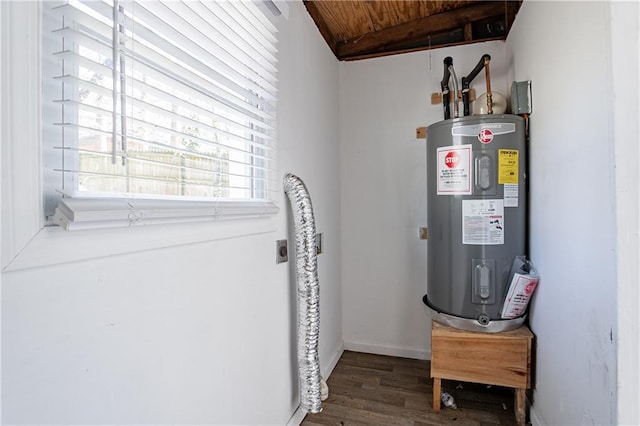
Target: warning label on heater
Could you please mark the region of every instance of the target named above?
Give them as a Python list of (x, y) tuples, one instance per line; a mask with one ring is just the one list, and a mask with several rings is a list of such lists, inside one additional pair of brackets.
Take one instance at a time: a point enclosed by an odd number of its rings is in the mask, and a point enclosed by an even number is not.
[(498, 150), (498, 184), (518, 184), (518, 170), (519, 150), (503, 149)]
[(437, 195), (472, 195), (471, 172), (472, 145), (460, 145), (458, 146), (450, 146), (437, 148)]
[(462, 200), (462, 244), (475, 245), (499, 245), (504, 244), (504, 205), (503, 200)]

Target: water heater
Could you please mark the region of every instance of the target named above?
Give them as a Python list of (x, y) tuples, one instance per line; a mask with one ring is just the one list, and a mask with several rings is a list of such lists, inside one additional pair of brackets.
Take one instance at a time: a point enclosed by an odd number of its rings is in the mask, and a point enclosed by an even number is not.
[(445, 120), (429, 126), (427, 130), (428, 252), (428, 284), (424, 301), (434, 319), (457, 328), (474, 331), (497, 332), (517, 328), (524, 322), (524, 318), (502, 319), (500, 313), (506, 295), (510, 271), (515, 257), (525, 255), (527, 222), (525, 123), (523, 117), (505, 114), (470, 116)]

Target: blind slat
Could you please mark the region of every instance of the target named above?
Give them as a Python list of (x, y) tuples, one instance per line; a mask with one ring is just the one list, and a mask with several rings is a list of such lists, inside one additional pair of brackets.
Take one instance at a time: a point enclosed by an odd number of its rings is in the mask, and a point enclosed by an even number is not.
[[(215, 61), (207, 65), (185, 53), (184, 47), (166, 43), (166, 40), (149, 29), (130, 20), (125, 20), (125, 26), (130, 30), (135, 32), (137, 38), (126, 38), (126, 54), (151, 66), (159, 69), (180, 67), (181, 71), (174, 73), (174, 77), (186, 73), (194, 84), (198, 82), (205, 85), (211, 85), (211, 78), (215, 79), (221, 87), (230, 88), (234, 93), (242, 95), (267, 109), (274, 108), (267, 101), (273, 101), (276, 97), (269, 91), (276, 91), (272, 83), (265, 83), (267, 89), (244, 77), (222, 61), (212, 56), (200, 47), (195, 45), (200, 52), (205, 52), (205, 56)], [(78, 32), (84, 34), (93, 39), (102, 41), (106, 46), (99, 51), (104, 55), (108, 54), (106, 50), (111, 51), (111, 47), (103, 40), (110, 40), (111, 28), (102, 21), (75, 10), (71, 13), (72, 21), (69, 26)], [(137, 10), (160, 27), (162, 21), (148, 13)], [(225, 76), (220, 70), (226, 71), (227, 75), (231, 75), (252, 90), (247, 90), (239, 85), (231, 78)], [(156, 45), (163, 44), (163, 51), (150, 49), (147, 45)], [(267, 76), (273, 82), (277, 81), (274, 75), (263, 70), (262, 75)], [(181, 40), (194, 45), (187, 37), (181, 35)], [(170, 33), (178, 38), (178, 33), (175, 29), (171, 29)], [(179, 65), (176, 60), (181, 61), (183, 65)], [(195, 69), (200, 75), (193, 74)], [(263, 100), (256, 93), (265, 97)], [(229, 96), (227, 91), (223, 96)], [(80, 40), (70, 39), (71, 42)], [(208, 76), (209, 80), (202, 76)]]
[[(213, 61), (229, 73), (234, 75), (254, 90), (269, 99), (276, 99), (270, 92), (275, 90), (275, 86), (268, 84), (267, 90), (242, 76), (231, 66), (212, 55), (188, 37), (172, 27), (165, 28), (169, 33), (182, 41), (184, 45), (180, 46), (166, 42), (161, 36), (130, 19), (125, 19), (124, 24), (128, 29), (134, 31), (136, 35), (148, 43), (157, 45), (161, 44), (166, 51), (179, 59), (186, 60), (188, 64), (196, 68), (203, 73), (213, 72), (230, 87), (234, 87), (246, 96), (255, 98), (258, 102), (264, 102), (245, 90), (210, 66), (203, 65), (201, 61), (194, 59), (189, 60), (189, 56), (184, 53), (183, 48), (190, 47), (197, 50), (201, 55)], [(71, 27), (88, 34), (97, 39), (105, 40), (110, 38), (111, 28), (102, 21), (77, 9), (71, 8), (70, 3), (58, 8), (60, 13), (66, 13), (65, 18), (72, 18)], [(159, 26), (162, 26), (162, 20), (144, 8), (136, 7), (136, 14)], [(278, 81), (272, 73), (276, 68), (272, 66), (271, 71), (257, 69), (243, 68), (257, 77), (265, 76), (273, 82)], [(170, 16), (171, 9), (164, 10), (158, 2), (144, 2), (145, 6), (155, 11), (164, 12), (163, 16)], [(91, 2), (90, 4), (96, 6), (96, 10), (105, 20), (111, 12), (103, 3)], [(137, 44), (135, 39), (127, 39), (127, 45)], [(175, 65), (171, 60), (165, 57), (169, 64)], [(151, 56), (147, 48), (145, 54)], [(138, 49), (146, 49), (143, 45)], [(135, 52), (134, 47), (128, 48)], [(250, 58), (247, 54), (243, 56)]]
[(62, 140), (53, 146), (61, 155), (60, 165), (53, 168), (63, 175), (62, 182), (72, 182), (72, 196), (125, 194), (158, 198), (217, 199), (239, 198), (262, 199), (274, 195), (275, 154), (274, 143), (275, 104), (277, 96), (276, 28), (253, 5), (239, 6), (207, 2), (151, 2), (127, 0), (69, 1), (44, 16), (53, 20), (47, 41), (59, 45), (51, 51), (60, 71), (48, 73), (60, 84), (57, 94), (50, 96), (62, 113), (57, 123)]
[[(127, 103), (134, 109), (144, 109), (155, 112), (159, 118), (174, 119), (189, 123), (224, 137), (243, 142), (250, 143), (254, 141), (249, 137), (259, 138), (267, 143), (272, 140), (272, 136), (268, 133), (270, 126), (260, 127), (245, 126), (220, 114), (180, 100), (179, 98), (171, 97), (163, 99), (173, 106), (183, 106), (188, 110), (180, 113), (166, 109), (137, 97), (126, 95)], [(97, 85), (93, 82), (68, 76), (58, 77), (74, 83), (78, 87), (104, 96), (108, 95), (110, 89)], [(223, 123), (228, 131), (194, 119), (192, 114), (197, 114), (202, 117), (210, 118), (212, 122)], [(151, 86), (141, 83), (135, 85), (138, 91), (143, 86), (144, 92), (159, 95), (158, 91)], [(91, 105), (84, 103), (80, 103), (74, 96), (73, 100), (82, 105)], [(105, 112), (112, 113), (111, 109), (104, 109)], [(93, 63), (96, 70), (100, 64)], [(156, 125), (152, 121), (149, 125)], [(254, 124), (262, 126), (259, 122)], [(78, 61), (84, 64), (85, 61)]]
[[(171, 43), (149, 28), (144, 28), (140, 24), (128, 20), (124, 22), (128, 30), (134, 31), (148, 42), (162, 46), (162, 51), (181, 61), (206, 75), (212, 72), (216, 74), (216, 81), (237, 92), (250, 98), (255, 97), (238, 83), (243, 83), (252, 90), (268, 99), (276, 99), (271, 93), (252, 81), (229, 65), (213, 55), (201, 46), (198, 42), (206, 43), (205, 36), (198, 37), (193, 33), (194, 40), (185, 34), (189, 32), (182, 21), (180, 31), (172, 26), (163, 25), (163, 36), (172, 38)], [(162, 17), (169, 19), (182, 19), (170, 11), (162, 8), (160, 3), (154, 2), (141, 3), (142, 7), (136, 8), (136, 16), (142, 15), (149, 25), (158, 26), (163, 22)], [(153, 12), (160, 14), (160, 18), (145, 8), (153, 9)]]
[(226, 2), (217, 2), (217, 4), (225, 10), (228, 15), (232, 17), (234, 22), (238, 25), (252, 37), (256, 41), (261, 44), (264, 49), (269, 49), (277, 40), (273, 33), (269, 31), (262, 31), (254, 26), (254, 24), (242, 11), (237, 9), (235, 3), (242, 3), (240, 2)]
[[(121, 180), (124, 182), (134, 180), (140, 181), (142, 180), (157, 183), (171, 183), (177, 185), (187, 185), (204, 187), (209, 188), (218, 188), (226, 190), (238, 189), (241, 190), (250, 190), (251, 186), (230, 185), (225, 183), (223, 184), (203, 182), (182, 182), (169, 179), (145, 176), (127, 176), (105, 173), (80, 170), (64, 169), (54, 169), (54, 171), (74, 174), (76, 177), (87, 176)], [(122, 193), (113, 191), (113, 195)], [(91, 194), (91, 189), (87, 191)]]
[(238, 46), (238, 50), (244, 52), (255, 60), (260, 62), (266, 69), (275, 69), (274, 72), (278, 72), (276, 67), (277, 59), (275, 55), (277, 49), (261, 48), (258, 47), (263, 46), (257, 42), (250, 42), (235, 30), (231, 18), (223, 9), (219, 7), (217, 2), (209, 2), (205, 5), (198, 2), (188, 2), (185, 4), (199, 15), (212, 22), (212, 26), (225, 36), (228, 41)]
[[(239, 148), (203, 139), (195, 138), (191, 135), (176, 131), (170, 132), (175, 136), (195, 139), (203, 144), (203, 146), (223, 149), (245, 155), (250, 155), (257, 159), (264, 160), (273, 160), (273, 158), (268, 156)], [(206, 155), (203, 152), (192, 149), (189, 150), (173, 145), (156, 140), (142, 138), (132, 134), (126, 135), (130, 140), (141, 144), (163, 148), (168, 150), (183, 151), (192, 153), (196, 152), (201, 155)], [(68, 127), (105, 136), (112, 136), (111, 131), (99, 128), (99, 127), (84, 126), (80, 124), (65, 122), (52, 123), (59, 127)], [(270, 148), (265, 146), (260, 146), (254, 143), (253, 147), (269, 152)]]
[[(244, 68), (248, 75), (255, 75), (268, 81), (276, 82), (275, 74), (277, 70), (273, 62), (262, 58), (261, 54), (253, 56), (246, 52), (257, 52), (241, 38), (233, 33), (223, 32), (226, 26), (214, 16), (210, 21), (195, 11), (207, 11), (199, 3), (191, 2), (186, 3), (180, 2), (165, 3), (165, 6), (189, 24), (209, 27), (203, 34), (194, 29), (194, 37), (205, 42), (202, 46), (208, 51), (223, 55), (221, 59), (227, 58), (230, 65), (236, 63)], [(232, 39), (227, 38), (228, 34)]]
[[(128, 161), (134, 161), (156, 165), (173, 169), (179, 169), (218, 174), (231, 177), (246, 177), (245, 175), (221, 170), (213, 170), (201, 167), (188, 166), (164, 161), (154, 160), (153, 156), (159, 157), (167, 152), (150, 151), (136, 156), (127, 156)], [(69, 153), (73, 153), (73, 155), (82, 154), (89, 156), (101, 157), (106, 160), (111, 160), (111, 154), (100, 151), (93, 151), (84, 149), (62, 148), (57, 149), (64, 149)], [(230, 161), (232, 160), (222, 160), (217, 157), (208, 157), (202, 156), (197, 158), (201, 160), (204, 159), (214, 162)], [(60, 171), (77, 172), (81, 172), (81, 170), (63, 169), (59, 169)], [(264, 171), (273, 171), (266, 167), (256, 167), (256, 169)], [(256, 180), (266, 181), (268, 177), (255, 177)], [(189, 152), (182, 152), (186, 156), (193, 155)], [(115, 176), (123, 176), (120, 174), (111, 174)], [(245, 165), (247, 163), (242, 163), (234, 162), (238, 164)], [(133, 176), (136, 174), (130, 174), (127, 176)], [(186, 160), (193, 160), (191, 157)], [(121, 157), (123, 155), (117, 154)]]
[[(268, 130), (273, 128), (267, 123), (275, 118), (263, 110), (256, 110), (253, 106), (235, 98), (230, 100), (224, 99), (224, 92), (213, 87), (209, 93), (204, 93), (191, 85), (182, 81), (182, 79), (188, 77), (188, 73), (176, 80), (162, 72), (143, 63), (137, 63), (135, 68), (129, 70), (130, 72), (141, 73), (159, 83), (169, 86), (183, 95), (182, 97), (167, 92), (130, 75), (126, 78), (131, 79), (132, 87), (143, 91), (152, 92), (159, 96), (169, 99), (174, 103), (182, 105), (189, 109), (193, 108), (200, 109), (194, 102), (205, 103), (210, 103), (214, 108), (219, 109), (225, 114), (237, 117), (237, 120), (248, 122)], [(111, 68), (67, 50), (53, 53), (61, 59), (68, 59), (97, 73), (107, 74), (111, 72)], [(68, 38), (73, 41), (82, 41), (84, 37), (78, 33)], [(243, 126), (235, 121), (236, 125)], [(195, 74), (192, 78), (198, 78)], [(190, 101), (184, 98), (192, 99)]]

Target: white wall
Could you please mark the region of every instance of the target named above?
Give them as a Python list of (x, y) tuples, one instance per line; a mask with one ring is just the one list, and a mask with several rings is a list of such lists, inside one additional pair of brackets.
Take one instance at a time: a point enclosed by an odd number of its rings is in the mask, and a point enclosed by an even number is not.
[(640, 290), (637, 285), (638, 279), (637, 265), (640, 258), (640, 172), (640, 149), (631, 136), (640, 134), (640, 125), (638, 119), (640, 112), (637, 102), (628, 96), (632, 93), (640, 93), (640, 5), (636, 2), (612, 2), (611, 7), (611, 35), (610, 44), (612, 52), (613, 102), (614, 119), (613, 134), (615, 141), (616, 182), (617, 256), (617, 278), (618, 282), (617, 303), (618, 312), (617, 361), (618, 382), (617, 391), (617, 424), (632, 425), (640, 424), (640, 342), (638, 338), (640, 334)]
[[(524, 2), (507, 41), (512, 55), (513, 78), (517, 80), (532, 80), (534, 109), (531, 121), (530, 161), (531, 191), (531, 257), (539, 269), (542, 280), (531, 309), (530, 322), (536, 336), (535, 367), (532, 418), (534, 424), (586, 425), (591, 424), (638, 424), (638, 348), (628, 340), (637, 341), (637, 314), (630, 307), (637, 304), (638, 220), (637, 172), (624, 176), (637, 167), (637, 79), (638, 74), (637, 3), (617, 4), (628, 13), (635, 13), (635, 25), (612, 28), (610, 2)], [(618, 62), (627, 51), (636, 58), (626, 61), (632, 68), (619, 72), (612, 70), (612, 32), (616, 34)], [(625, 365), (617, 366), (616, 345), (629, 351)], [(616, 308), (618, 303), (626, 309), (618, 324)], [(618, 413), (618, 399), (631, 404)], [(634, 120), (635, 124), (614, 120), (619, 115)], [(627, 243), (619, 246), (616, 238), (627, 234)], [(636, 208), (625, 212), (618, 210), (625, 204)], [(631, 77), (630, 81), (612, 80), (621, 76)], [(617, 300), (617, 296), (636, 298), (628, 301)], [(634, 23), (633, 15), (623, 23)], [(617, 395), (621, 388), (630, 394)], [(616, 252), (619, 247), (632, 250)]]
[[(342, 351), (342, 302), (340, 269), (341, 265), (339, 192), (340, 187), (338, 123), (338, 62), (327, 46), (301, 2), (289, 2), (291, 14), (280, 48), (282, 52), (279, 76), (279, 104), (278, 108), (279, 162), (282, 176), (289, 171), (303, 179), (312, 198), (317, 232), (323, 233), (323, 253), (318, 256), (318, 272), (320, 284), (320, 343), (319, 354), (324, 375), (334, 365)], [(288, 202), (282, 204), (289, 218), (287, 229), (289, 237), (289, 277), (292, 281), (291, 290), (294, 298), (295, 264), (295, 245), (290, 208)], [(295, 339), (295, 328), (291, 336)]]
[[(340, 87), (341, 193), (343, 313), (345, 348), (371, 352), (428, 359), (430, 352), (430, 322), (423, 308), (422, 297), (426, 292), (426, 240), (419, 240), (418, 227), (426, 227), (426, 147), (424, 139), (416, 139), (416, 128), (443, 120), (442, 105), (430, 105), (431, 92), (440, 92), (444, 57), (451, 56), (459, 79), (470, 72), (485, 52), (491, 55), (492, 91), (507, 94), (505, 47), (503, 42), (484, 43), (340, 64)], [(472, 85), (479, 95), (486, 91), (484, 73), (477, 76)]]
[[(293, 246), (287, 202), (282, 194), (279, 214), (272, 221), (272, 232), (127, 254), (2, 273), (2, 422), (13, 424), (230, 424), (285, 424), (298, 405), (295, 351), (295, 277), (290, 264), (275, 265), (275, 240), (288, 237)], [(298, 173), (307, 184), (313, 200), (318, 230), (325, 235), (325, 253), (318, 258), (321, 290), (321, 323), (320, 354), (323, 371), (329, 369), (342, 347), (341, 305), (338, 143), (338, 66), (300, 2), (290, 3), (290, 17), (281, 30), (279, 126), (279, 178), (287, 171)], [(173, 227), (158, 226), (136, 231), (148, 233), (149, 238), (159, 239)], [(2, 138), (2, 155), (21, 142)], [(102, 243), (87, 230), (83, 237)], [(202, 226), (202, 233), (215, 232), (213, 228)], [(20, 227), (19, 217), (12, 226)]]

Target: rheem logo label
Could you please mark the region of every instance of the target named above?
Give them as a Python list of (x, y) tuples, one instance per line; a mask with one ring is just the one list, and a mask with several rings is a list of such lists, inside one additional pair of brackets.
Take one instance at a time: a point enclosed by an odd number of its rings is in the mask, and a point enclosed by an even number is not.
[(478, 139), (481, 143), (486, 144), (490, 143), (493, 140), (494, 136), (493, 132), (489, 129), (482, 129), (478, 135)]
[(445, 155), (444, 164), (449, 168), (456, 168), (460, 163), (460, 158), (456, 151), (451, 151)]

